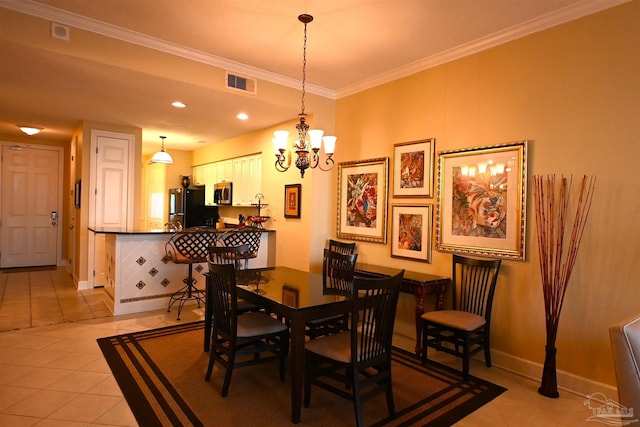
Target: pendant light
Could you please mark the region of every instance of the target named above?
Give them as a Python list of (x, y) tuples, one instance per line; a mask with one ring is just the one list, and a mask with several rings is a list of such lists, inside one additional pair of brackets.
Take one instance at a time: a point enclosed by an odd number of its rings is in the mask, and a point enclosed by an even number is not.
[(161, 142), (162, 140), (161, 146), (161, 150), (155, 153), (151, 159), (151, 163), (157, 163), (172, 164), (173, 160), (171, 156), (165, 151), (164, 145), (164, 141), (166, 137), (167, 136), (160, 136)]

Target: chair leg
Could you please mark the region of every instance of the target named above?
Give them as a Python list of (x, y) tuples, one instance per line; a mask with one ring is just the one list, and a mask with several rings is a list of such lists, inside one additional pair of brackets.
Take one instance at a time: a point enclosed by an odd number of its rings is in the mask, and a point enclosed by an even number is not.
[(210, 381), (211, 376), (213, 369), (215, 361), (215, 351), (216, 350), (212, 349), (211, 350), (207, 371), (205, 377), (205, 381)]
[(304, 357), (306, 358), (305, 362), (304, 385), (303, 407), (307, 408), (310, 406), (311, 394), (311, 384), (315, 374), (313, 366), (314, 366), (313, 359)]
[(428, 337), (427, 325), (423, 323), (422, 332), (422, 350), (421, 359), (422, 365), (425, 365), (427, 361), (427, 349), (428, 347), (426, 343), (427, 343)]
[(469, 373), (470, 355), (470, 351), (469, 336), (466, 332), (464, 335), (463, 354), (463, 381), (466, 382), (468, 381)]
[(224, 380), (222, 389), (221, 394), (222, 397), (226, 397), (228, 393), (229, 388), (235, 360), (235, 354), (232, 352), (229, 356), (227, 363)]
[(281, 335), (278, 339), (280, 340), (279, 357), (279, 363), (280, 379), (283, 383), (285, 381), (286, 363), (286, 359), (287, 353), (285, 352), (285, 348), (288, 347), (285, 343), (286, 340), (288, 343), (288, 337), (285, 335)]
[(391, 417), (395, 417), (395, 407), (393, 395), (392, 383), (391, 370), (390, 366), (386, 366), (385, 369), (387, 369), (388, 375), (387, 379), (386, 396), (389, 415)]
[(359, 427), (363, 427), (363, 421), (362, 408), (360, 394), (360, 384), (358, 380), (358, 371), (353, 369), (351, 378), (353, 390), (353, 399), (356, 421), (356, 425)]
[(488, 327), (483, 332), (483, 342), (482, 344), (484, 347), (485, 362), (487, 367), (491, 367), (490, 343), (489, 340), (490, 340)]

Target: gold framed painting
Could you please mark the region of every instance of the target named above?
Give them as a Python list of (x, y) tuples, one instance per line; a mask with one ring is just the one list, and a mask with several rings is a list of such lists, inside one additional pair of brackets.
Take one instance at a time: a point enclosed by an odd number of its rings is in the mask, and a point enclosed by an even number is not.
[(526, 195), (527, 179), (527, 140), (512, 143), (442, 152), (438, 153), (438, 198), (436, 218), (436, 249), (440, 251), (519, 260), (525, 260)]
[(338, 164), (338, 173), (339, 177), (338, 194), (337, 238), (365, 241), (386, 244), (387, 238), (387, 210), (389, 157), (357, 161), (342, 162)]
[(398, 198), (403, 197), (433, 197), (433, 169), (435, 138), (425, 140), (395, 144), (394, 149), (393, 172), (393, 196)]
[(391, 219), (392, 223), (391, 252), (392, 257), (402, 258), (429, 263), (431, 263), (432, 229), (432, 205), (422, 205), (418, 206), (402, 205), (392, 205)]

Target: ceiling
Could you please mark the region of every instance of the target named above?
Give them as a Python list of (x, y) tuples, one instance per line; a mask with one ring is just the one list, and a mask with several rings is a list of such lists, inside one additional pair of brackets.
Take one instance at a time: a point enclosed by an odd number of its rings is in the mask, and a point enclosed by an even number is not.
[[(312, 0), (295, 2), (290, 0), (0, 0), (0, 135), (4, 138), (19, 134), (17, 124), (29, 124), (44, 128), (37, 138), (69, 141), (73, 130), (84, 120), (143, 128), (143, 152), (157, 151), (160, 135), (166, 135), (166, 149), (192, 149), (294, 119), (300, 111), (302, 66), (303, 26), (296, 18), (301, 12), (315, 16), (308, 28), (305, 111), (313, 114), (313, 103), (322, 98), (337, 99), (366, 89), (526, 35), (620, 4), (629, 0)], [(257, 80), (256, 94), (247, 94), (226, 88), (225, 71)], [(52, 37), (52, 25), (68, 27), (69, 40)], [(187, 104), (185, 109), (172, 108), (169, 104), (177, 99)], [(240, 121), (234, 117), (240, 112), (247, 112), (250, 120)]]

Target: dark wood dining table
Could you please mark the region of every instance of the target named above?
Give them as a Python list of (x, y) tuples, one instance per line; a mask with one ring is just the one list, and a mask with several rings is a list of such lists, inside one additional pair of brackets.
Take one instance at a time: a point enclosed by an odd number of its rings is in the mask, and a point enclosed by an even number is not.
[(281, 266), (270, 269), (250, 270), (242, 270), (237, 273), (238, 289), (238, 297), (264, 308), (266, 311), (288, 319), (291, 333), (290, 358), (291, 368), (291, 421), (297, 424), (300, 420), (301, 412), (305, 353), (305, 325), (310, 320), (348, 312), (351, 306), (351, 300), (341, 296), (323, 294), (322, 275)]

